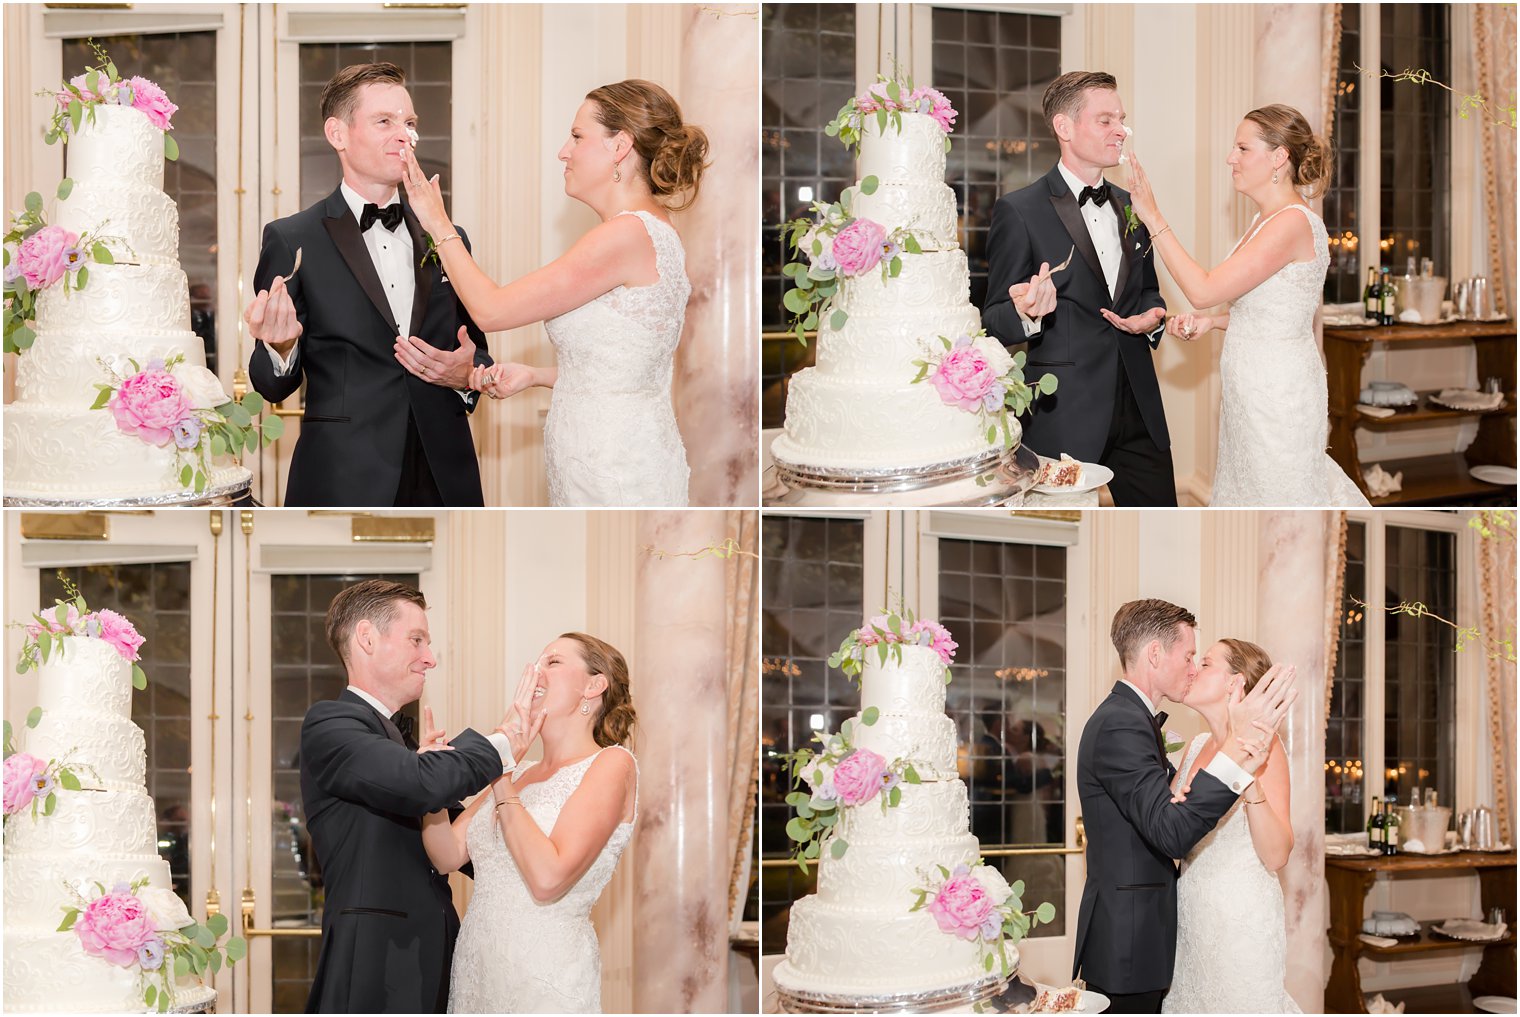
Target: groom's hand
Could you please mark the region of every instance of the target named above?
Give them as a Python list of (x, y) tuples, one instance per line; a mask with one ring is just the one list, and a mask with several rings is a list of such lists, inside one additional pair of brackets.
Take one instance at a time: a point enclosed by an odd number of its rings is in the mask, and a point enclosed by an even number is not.
[(1132, 334), (1145, 335), (1155, 330), (1165, 317), (1165, 307), (1155, 307), (1141, 314), (1124, 318), (1118, 317), (1112, 310), (1105, 308), (1099, 309), (1102, 316), (1112, 325), (1122, 331)]
[(1009, 286), (1009, 297), (1015, 308), (1030, 319), (1036, 319), (1055, 310), (1057, 301), (1057, 292), (1054, 284), (1050, 277), (1050, 266), (1048, 262), (1043, 262), (1040, 271), (1027, 282)]
[(1232, 690), (1227, 701), (1232, 731), (1236, 734), (1233, 744), (1224, 745), (1223, 752), (1249, 773), (1255, 774), (1266, 761), (1272, 741), (1278, 727), (1297, 697), (1297, 689), (1293, 687), (1297, 669), (1291, 665), (1274, 665), (1249, 693), (1242, 697), (1239, 685)]
[(283, 277), (276, 277), (268, 290), (259, 292), (245, 310), (244, 319), (250, 335), (272, 347), (282, 358), (286, 357), (303, 330)]
[(465, 326), (460, 326), (458, 333), (459, 347), (453, 351), (442, 351), (414, 336), (404, 338), (398, 335), (394, 348), (396, 358), (408, 372), (431, 384), (456, 389), (468, 388), (476, 350)]

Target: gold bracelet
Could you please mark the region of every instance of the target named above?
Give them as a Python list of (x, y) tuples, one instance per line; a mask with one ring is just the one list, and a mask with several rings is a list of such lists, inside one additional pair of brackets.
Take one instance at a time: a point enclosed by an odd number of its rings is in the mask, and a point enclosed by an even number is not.
[(498, 803), (498, 805), (494, 808), (499, 809), (507, 805), (514, 804), (520, 805), (522, 804), (519, 796), (511, 796)]
[(1241, 798), (1248, 804), (1261, 804), (1267, 801), (1265, 794), (1261, 798), (1255, 799)]
[(1171, 226), (1168, 224), (1159, 231), (1151, 234), (1151, 238), (1152, 244), (1160, 236), (1171, 230)]
[(434, 248), (435, 250), (439, 248), (444, 244), (452, 240), (463, 240), (457, 232), (438, 240), (434, 241)]

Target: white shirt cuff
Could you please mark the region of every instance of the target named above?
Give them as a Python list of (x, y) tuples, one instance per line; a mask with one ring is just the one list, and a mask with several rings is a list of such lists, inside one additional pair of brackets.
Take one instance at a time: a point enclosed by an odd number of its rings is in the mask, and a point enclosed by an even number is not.
[(486, 737), (497, 750), (501, 759), (504, 773), (515, 767), (516, 761), (512, 752), (508, 738), (502, 732), (493, 730)]
[(1025, 336), (1029, 337), (1039, 333), (1042, 329), (1043, 316), (1038, 318), (1032, 319), (1027, 316), (1015, 306), (1015, 309), (1021, 319)]
[[(275, 369), (276, 376), (286, 376), (292, 372), (293, 362), (297, 347), (293, 345), (288, 358), (281, 356), (270, 344), (264, 343), (263, 348), (267, 351)], [(295, 341), (299, 344), (299, 338)]]
[(1204, 770), (1225, 784), (1236, 795), (1242, 794), (1254, 781), (1254, 777), (1241, 768), (1235, 761), (1222, 753), (1217, 753)]

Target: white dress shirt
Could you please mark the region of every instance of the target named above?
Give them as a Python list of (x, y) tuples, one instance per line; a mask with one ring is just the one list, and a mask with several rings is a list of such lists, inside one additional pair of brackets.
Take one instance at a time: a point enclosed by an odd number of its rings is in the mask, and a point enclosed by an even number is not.
[[(1237, 795), (1242, 794), (1254, 781), (1254, 776), (1244, 770), (1233, 759), (1220, 752), (1202, 769), (1218, 779)], [(1120, 683), (1129, 687), (1149, 709), (1153, 718), (1158, 714), (1157, 705), (1141, 690), (1128, 680), (1121, 678)]]
[[(492, 730), (486, 737), (497, 750), (501, 758), (504, 773), (515, 766), (515, 761), (508, 738), (499, 731)], [(366, 691), (350, 684), (346, 688), (364, 701), (387, 719), (392, 719), (394, 712)]]
[[(392, 232), (377, 222), (361, 234), (382, 285), (393, 316), (393, 334), (401, 335), (401, 329), (409, 327), (415, 294), (415, 278), (412, 261), (413, 245), (410, 233), (404, 221)], [(366, 200), (344, 181), (340, 186), (340, 191), (356, 222), (360, 221)], [(296, 346), (291, 346), (290, 357), (281, 357), (266, 343), (265, 346), (274, 364), (276, 376), (283, 376), (291, 373)], [(399, 202), (399, 191), (394, 191), (388, 200), (378, 207), (383, 209)]]

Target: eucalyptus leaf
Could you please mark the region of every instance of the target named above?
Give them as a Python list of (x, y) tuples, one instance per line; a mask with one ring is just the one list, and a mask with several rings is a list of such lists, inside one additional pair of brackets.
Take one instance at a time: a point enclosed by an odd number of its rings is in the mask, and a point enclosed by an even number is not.
[(147, 681), (145, 673), (139, 664), (134, 663), (132, 674), (132, 683), (135, 690), (144, 690), (147, 685)]
[(848, 319), (848, 314), (842, 309), (835, 309), (832, 314), (830, 320), (831, 328), (835, 331), (841, 330)]
[(808, 840), (810, 835), (806, 825), (801, 819), (794, 817), (786, 824), (785, 831), (788, 837), (793, 841), (802, 842)]
[(43, 709), (39, 706), (35, 706), (27, 714), (26, 723), (27, 729), (35, 728), (43, 715)]
[(101, 409), (107, 406), (114, 394), (114, 390), (109, 386), (97, 383), (98, 394), (91, 408), (93, 410)]
[(860, 716), (860, 722), (866, 726), (871, 726), (875, 724), (879, 718), (880, 711), (877, 706), (872, 706), (865, 709)]
[(173, 136), (165, 131), (164, 140), (165, 158), (170, 161), (177, 161), (179, 157), (179, 148)]
[(1046, 901), (1039, 905), (1036, 911), (1036, 917), (1040, 923), (1049, 924), (1055, 919), (1055, 907), (1052, 902)]
[(75, 908), (70, 908), (66, 912), (60, 925), (56, 931), (63, 932), (71, 930), (81, 912)]
[(72, 190), (73, 182), (71, 178), (65, 177), (59, 183), (56, 195), (59, 200), (67, 199)]
[(35, 213), (40, 213), (42, 206), (41, 196), (36, 192), (29, 192), (25, 198), (25, 207), (28, 212)]
[(831, 847), (831, 854), (834, 859), (842, 858), (847, 851), (849, 846), (847, 842), (841, 838), (836, 837), (833, 841)]
[(861, 180), (859, 184), (859, 193), (869, 196), (875, 193), (879, 186), (879, 178), (874, 175), (868, 175)]
[(75, 274), (75, 289), (82, 289), (87, 285), (89, 274), (87, 266), (81, 265), (77, 270)]
[(188, 488), (192, 481), (194, 472), (191, 465), (187, 464), (181, 470), (179, 479), (181, 487)]
[(110, 265), (114, 264), (114, 258), (110, 251), (104, 243), (98, 242), (94, 245), (92, 253), (95, 261), (99, 264)]
[(157, 988), (150, 983), (146, 988), (144, 994), (145, 1005), (151, 1008), (156, 1006)]
[(77, 791), (81, 790), (81, 783), (71, 770), (64, 769), (59, 771), (59, 783), (64, 789), (72, 791)]
[(263, 400), (257, 391), (250, 390), (241, 401), (241, 405), (252, 415), (257, 415), (263, 410)]
[(278, 440), (283, 434), (285, 425), (283, 418), (276, 416), (271, 416), (264, 420), (262, 427), (263, 438), (266, 444)]
[(241, 937), (233, 936), (227, 943), (224, 949), (229, 963), (234, 963), (239, 960), (243, 959), (246, 955), (246, 940)]
[(207, 920), (206, 925), (212, 932), (218, 938), (226, 934), (229, 928), (229, 922), (226, 916), (221, 914), (217, 914), (210, 916)]
[(45, 800), (43, 811), (44, 816), (51, 816), (56, 808), (56, 793), (50, 793)]
[(81, 103), (78, 99), (71, 99), (68, 106), (68, 115), (72, 125), (73, 132), (77, 134), (80, 128), (83, 110)]

